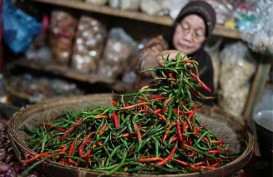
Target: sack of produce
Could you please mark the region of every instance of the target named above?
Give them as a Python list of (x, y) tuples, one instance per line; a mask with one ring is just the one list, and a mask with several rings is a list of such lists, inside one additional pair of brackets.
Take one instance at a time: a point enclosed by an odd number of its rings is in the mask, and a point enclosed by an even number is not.
[(233, 115), (240, 116), (244, 108), (247, 98), (249, 91), (249, 83), (250, 79), (254, 73), (256, 68), (256, 64), (254, 60), (253, 60), (247, 47), (244, 43), (240, 42), (236, 42), (227, 46), (221, 51), (220, 56), (221, 62), (219, 88), (218, 96), (219, 104), (225, 110)]
[(134, 49), (135, 43), (135, 41), (121, 28), (112, 28), (108, 36), (102, 59), (100, 61), (98, 72), (98, 74), (102, 77), (107, 78), (114, 79), (120, 76), (125, 70), (129, 65), (129, 58), (132, 54)]
[(53, 56), (53, 59), (60, 63), (64, 65), (68, 65), (71, 56), (74, 37), (75, 37), (75, 33), (77, 25), (77, 21), (74, 17), (67, 13), (62, 11), (53, 11), (51, 14), (50, 24), (50, 28), (49, 41)]
[(262, 54), (273, 55), (273, 30), (272, 26), (273, 24), (271, 18), (272, 20), (273, 14), (273, 2), (271, 1), (267, 1), (263, 0), (257, 2), (256, 17), (254, 22), (252, 22), (252, 26), (242, 31), (242, 36), (243, 40), (247, 42), (249, 47), (254, 51)]
[(148, 1), (144, 0), (141, 0), (140, 6), (140, 10), (145, 13), (151, 15), (159, 15), (162, 9), (162, 0), (152, 0)]
[(138, 11), (138, 10), (140, 6), (140, 0), (121, 0), (121, 8), (122, 10), (133, 11)]
[(76, 70), (85, 73), (95, 73), (97, 69), (99, 60), (100, 59), (102, 54), (107, 33), (105, 26), (102, 23), (95, 19), (91, 17), (86, 16), (82, 16), (79, 21), (77, 32), (73, 49), (73, 53), (71, 63), (71, 67)]

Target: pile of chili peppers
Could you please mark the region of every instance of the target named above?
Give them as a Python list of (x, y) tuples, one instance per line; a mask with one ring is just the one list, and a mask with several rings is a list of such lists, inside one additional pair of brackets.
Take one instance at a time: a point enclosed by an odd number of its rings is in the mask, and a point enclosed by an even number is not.
[(24, 160), (25, 163), (30, 164), (37, 161), (46, 159), (61, 164), (71, 166), (89, 168), (96, 171), (103, 171), (107, 176), (119, 171), (131, 173), (152, 174), (166, 174), (189, 173), (202, 170), (212, 170), (229, 162), (237, 158), (240, 152), (230, 152), (228, 149), (228, 144), (200, 123), (195, 112), (203, 105), (194, 99), (210, 99), (201, 94), (197, 89), (202, 88), (210, 92), (210, 89), (198, 78), (197, 62), (188, 58), (183, 54), (178, 54), (175, 60), (171, 60), (167, 57), (163, 59), (166, 65), (162, 67), (147, 70), (150, 72), (155, 72), (157, 76), (151, 84), (143, 87), (135, 93), (131, 93), (118, 95), (118, 99), (112, 100), (112, 104), (107, 106), (98, 106), (90, 110), (83, 110), (75, 112), (68, 112), (64, 115), (39, 124), (35, 129), (30, 129), (26, 127), (21, 128), (29, 135), (28, 143), (30, 148), (37, 152), (37, 154)]

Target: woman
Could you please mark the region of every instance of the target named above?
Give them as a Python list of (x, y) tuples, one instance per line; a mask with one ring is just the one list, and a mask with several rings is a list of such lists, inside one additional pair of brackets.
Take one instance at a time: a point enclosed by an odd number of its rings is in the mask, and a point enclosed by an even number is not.
[[(215, 25), (216, 19), (216, 15), (214, 10), (207, 2), (203, 1), (191, 1), (182, 9), (175, 20), (171, 30), (168, 34), (161, 35), (152, 39), (146, 44), (144, 48), (141, 52), (138, 59), (137, 70), (140, 71), (139, 76), (136, 81), (135, 86), (138, 88), (150, 81), (154, 73), (150, 72), (140, 72), (149, 68), (153, 68), (162, 65), (162, 56), (170, 55), (169, 58), (174, 59), (178, 51), (185, 53), (189, 57), (197, 61), (198, 63), (199, 77), (207, 86), (211, 88), (212, 92), (209, 94), (201, 90), (199, 91), (207, 96), (214, 96), (213, 73), (213, 68), (210, 56), (204, 51), (204, 46), (207, 38), (211, 35)], [(209, 105), (213, 105), (213, 100), (206, 100), (205, 104)]]

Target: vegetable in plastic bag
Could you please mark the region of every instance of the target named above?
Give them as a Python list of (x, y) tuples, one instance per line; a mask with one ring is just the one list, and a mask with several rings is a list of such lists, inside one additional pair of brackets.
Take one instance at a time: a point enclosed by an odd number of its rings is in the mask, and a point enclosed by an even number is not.
[(99, 60), (100, 59), (103, 52), (104, 43), (107, 34), (105, 26), (102, 23), (95, 19), (87, 16), (82, 16), (80, 19), (78, 26), (76, 37), (73, 49), (72, 59), (71, 63), (71, 67), (76, 70), (85, 73), (94, 73), (96, 72)]
[(250, 48), (254, 51), (259, 53), (272, 55), (273, 53), (273, 27), (272, 29), (273, 23), (272, 19), (273, 17), (273, 2), (270, 0), (261, 0), (257, 2), (257, 17), (256, 26), (251, 28), (246, 29), (242, 32), (242, 36), (243, 40), (247, 42)]
[(147, 14), (152, 15), (159, 15), (159, 14), (162, 9), (162, 0), (148, 0), (150, 1), (145, 0), (141, 0), (140, 7), (141, 11)]
[(240, 42), (235, 42), (237, 43), (230, 44), (223, 49), (220, 54), (221, 62), (220, 76), (219, 85), (218, 97), (219, 105), (228, 112), (236, 116), (238, 116), (242, 113), (244, 106), (246, 102), (249, 91), (249, 87), (248, 84), (250, 79), (254, 73), (256, 67), (256, 63), (250, 55), (247, 47), (244, 43)]
[(121, 0), (121, 9), (123, 10), (134, 11), (138, 11), (138, 10), (140, 6), (140, 0)]
[(75, 33), (77, 25), (77, 21), (73, 16), (68, 13), (61, 11), (52, 11), (51, 15), (50, 26), (50, 32), (49, 39), (50, 45), (54, 59), (55, 60), (60, 63), (64, 65), (68, 65), (71, 56), (71, 52), (75, 35)]
[(98, 73), (103, 77), (114, 79), (121, 75), (125, 70), (125, 68), (129, 66), (129, 58), (132, 54), (134, 48), (135, 42), (122, 28), (112, 28), (109, 34), (106, 44), (102, 59), (100, 61)]

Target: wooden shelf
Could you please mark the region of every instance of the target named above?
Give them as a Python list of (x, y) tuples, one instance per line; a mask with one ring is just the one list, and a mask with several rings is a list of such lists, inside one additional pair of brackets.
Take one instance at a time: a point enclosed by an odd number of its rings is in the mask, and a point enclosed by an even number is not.
[[(89, 11), (97, 13), (103, 14), (120, 17), (130, 19), (137, 20), (150, 23), (168, 26), (171, 26), (173, 22), (173, 19), (167, 16), (154, 16), (139, 12), (131, 11), (126, 11), (109, 7), (107, 6), (100, 6), (89, 3), (73, 0), (32, 0), (33, 2), (37, 2), (47, 4), (56, 5), (64, 7), (73, 8), (75, 9)], [(222, 26), (218, 25), (216, 25), (215, 29), (213, 32), (214, 35), (219, 36), (236, 39), (241, 39), (241, 35), (239, 31), (235, 30), (227, 29)]]
[(58, 75), (66, 78), (88, 83), (93, 84), (103, 84), (107, 86), (115, 91), (125, 91), (130, 88), (131, 85), (123, 82), (119, 80), (103, 78), (96, 74), (87, 74), (76, 71), (68, 67), (64, 66), (62, 66), (54, 61), (46, 63), (42, 63), (38, 61), (32, 61), (24, 59), (20, 59), (11, 63), (10, 68), (11, 68), (16, 65), (19, 66), (39, 71), (41, 71), (49, 73)]

